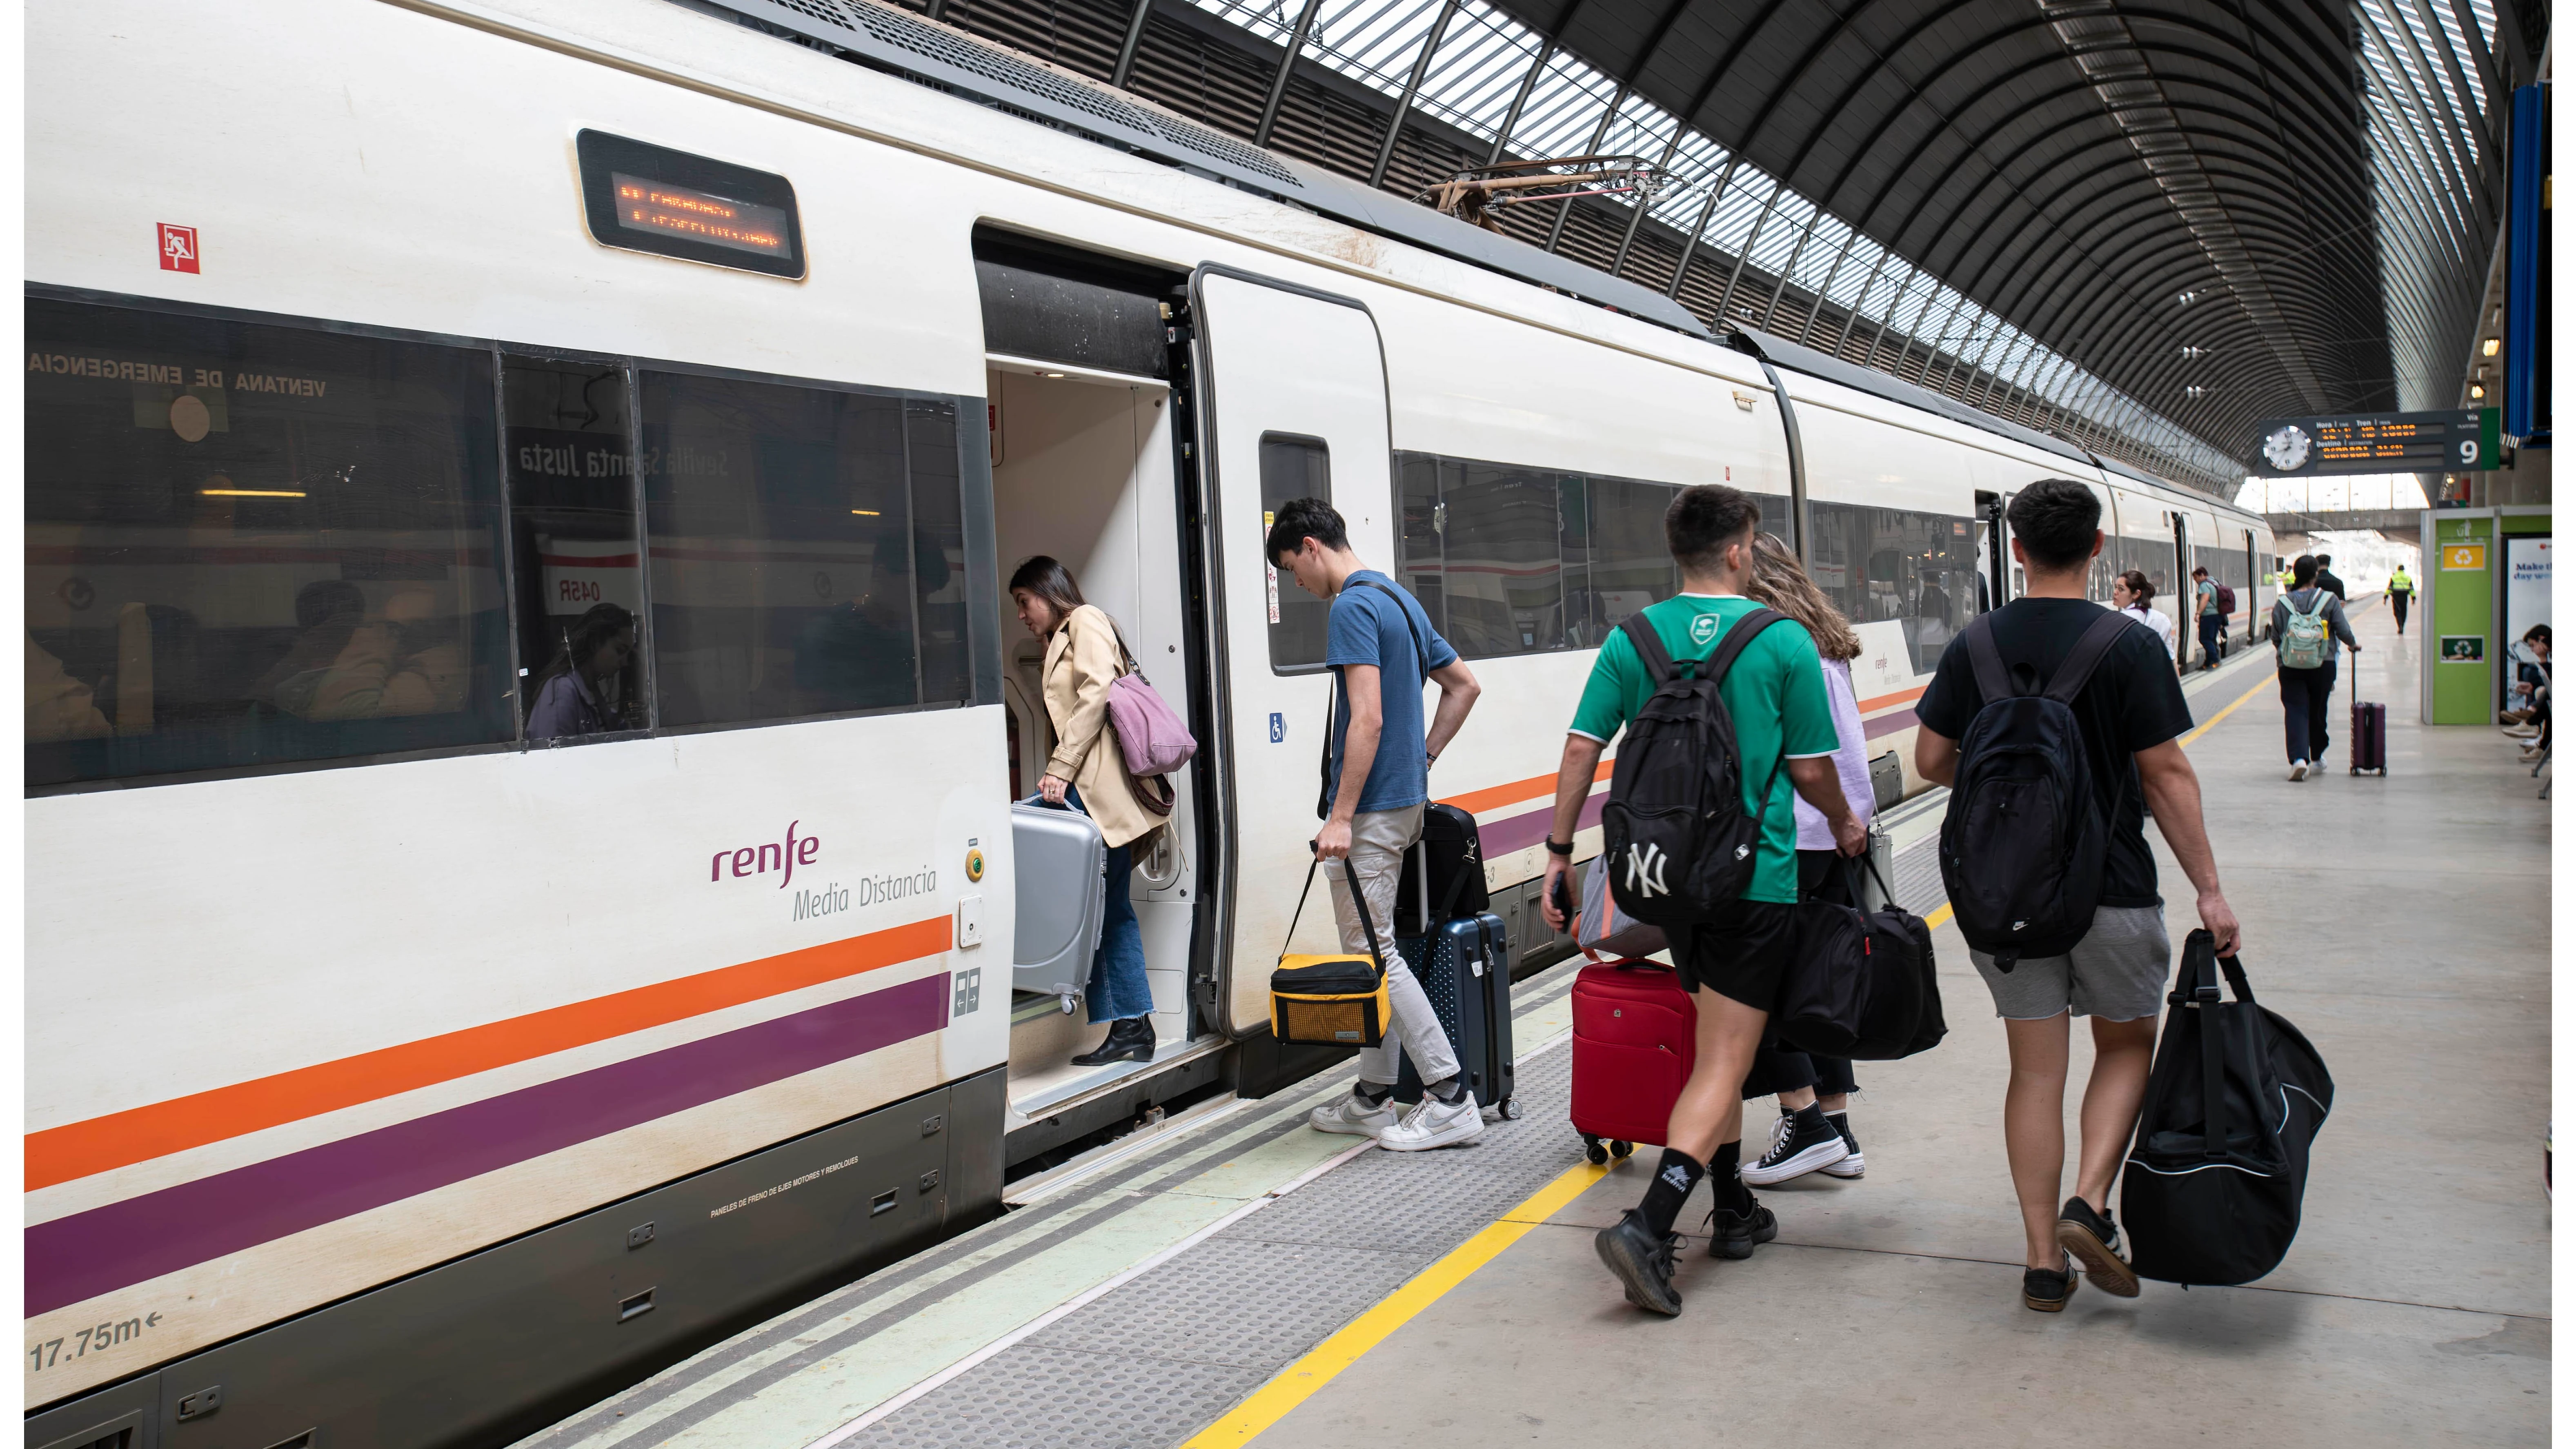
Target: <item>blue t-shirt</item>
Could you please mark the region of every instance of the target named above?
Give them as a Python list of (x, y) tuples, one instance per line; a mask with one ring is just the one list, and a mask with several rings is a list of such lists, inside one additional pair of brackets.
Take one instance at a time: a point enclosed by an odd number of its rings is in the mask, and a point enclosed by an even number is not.
[[(1365, 569), (1353, 572), (1330, 606), (1326, 662), (1335, 667), (1354, 664), (1377, 666), (1380, 672), (1382, 727), (1376, 755), (1356, 808), (1361, 812), (1396, 810), (1428, 802), (1423, 689), (1427, 670), (1437, 670), (1458, 659), (1458, 653), (1435, 631), (1417, 601), (1384, 573)], [(1337, 699), (1330, 736), (1331, 788), (1337, 798), (1349, 718), (1347, 695)], [(1361, 580), (1371, 580), (1383, 587), (1369, 587)]]

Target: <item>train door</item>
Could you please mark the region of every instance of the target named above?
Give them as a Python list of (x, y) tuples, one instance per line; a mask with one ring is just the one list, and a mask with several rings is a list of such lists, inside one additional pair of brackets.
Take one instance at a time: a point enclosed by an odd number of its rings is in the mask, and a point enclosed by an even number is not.
[(2187, 515), (2178, 510), (2170, 511), (2173, 536), (2173, 577), (2175, 582), (2172, 594), (2176, 626), (2177, 667), (2188, 668), (2197, 637), (2198, 596), (2192, 574), (2192, 548)]
[[(1254, 1035), (1268, 1020), (1267, 983), (1309, 866), (1332, 677), (1324, 664), (1327, 606), (1270, 565), (1262, 546), (1271, 517), (1289, 498), (1324, 497), (1344, 516), (1353, 549), (1376, 568), (1394, 566), (1392, 454), (1385, 366), (1376, 321), (1360, 302), (1210, 265), (1192, 280), (1205, 495), (1219, 637), (1217, 693), (1224, 701), (1217, 729), (1227, 785), (1218, 905), (1224, 927), (1207, 982), (1211, 1013), (1236, 1036)], [(1319, 891), (1302, 918), (1298, 950), (1334, 951), (1332, 913)]]
[(2005, 538), (2005, 497), (1996, 493), (1980, 491), (1974, 495), (1978, 518), (1978, 585), (1977, 612), (1987, 612), (2009, 601), (2006, 585), (2006, 569), (2009, 563), (2009, 553)]
[[(1191, 634), (1192, 557), (1176, 455), (1173, 387), (1165, 311), (1179, 300), (1183, 276), (979, 229), (974, 247), (983, 307), (995, 553), (1002, 584), (1004, 738), (1015, 800), (1034, 801), (1058, 743), (1047, 705), (1046, 643), (1020, 625), (1006, 586), (1021, 565), (1041, 555), (1058, 560), (1085, 602), (1106, 612), (1144, 677), (1202, 738), (1204, 691), (1193, 686), (1204, 651)], [(1189, 1002), (1188, 980), (1199, 920), (1203, 777), (1188, 768), (1169, 777), (1178, 797), (1165, 825), (1128, 845), (1132, 864), (1125, 896), (1141, 943), (1155, 1044), (1148, 1062), (1080, 1063), (1128, 1003), (1094, 1000), (1090, 953), (1074, 945), (1089, 914), (1103, 904), (1100, 875), (1079, 878), (1084, 849), (1062, 854), (1065, 819), (1027, 811), (1015, 832), (1015, 934), (1009, 1091), (1015, 1154), (1042, 1148), (1081, 1125), (1106, 1096), (1132, 1111), (1131, 1078), (1162, 1076), (1176, 1058), (1206, 1056), (1216, 1048)], [(1104, 732), (1094, 749), (1118, 748)]]

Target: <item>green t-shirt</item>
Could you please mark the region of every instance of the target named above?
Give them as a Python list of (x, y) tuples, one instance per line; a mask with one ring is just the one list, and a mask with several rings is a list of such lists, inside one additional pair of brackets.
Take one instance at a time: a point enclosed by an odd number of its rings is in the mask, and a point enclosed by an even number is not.
[[(1784, 769), (1774, 774), (1780, 759), (1831, 756), (1839, 744), (1816, 647), (1808, 633), (1792, 621), (1767, 626), (1741, 653), (1720, 687), (1733, 721), (1744, 775), (1745, 809), (1752, 812), (1765, 780), (1773, 782), (1754, 877), (1744, 899), (1792, 904), (1798, 901), (1793, 787)], [(1651, 677), (1623, 632), (1614, 631), (1600, 649), (1569, 731), (1608, 744), (1654, 693)], [(1732, 623), (1759, 606), (1743, 596), (1684, 595), (1649, 606), (1644, 611), (1675, 663), (1707, 657)]]

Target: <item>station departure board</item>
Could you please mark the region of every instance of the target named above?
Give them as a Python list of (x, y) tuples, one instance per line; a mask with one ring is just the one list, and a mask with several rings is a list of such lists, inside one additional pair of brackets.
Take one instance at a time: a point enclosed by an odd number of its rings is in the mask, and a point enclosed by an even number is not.
[(2258, 476), (2283, 477), (2349, 474), (2473, 471), (2495, 467), (2499, 440), (2496, 409), (2467, 408), (2422, 412), (2392, 412), (2278, 419), (2259, 424), (2250, 469)]
[(583, 129), (576, 137), (588, 223), (593, 239), (603, 245), (791, 279), (804, 277), (806, 268), (795, 192), (785, 176), (601, 132)]

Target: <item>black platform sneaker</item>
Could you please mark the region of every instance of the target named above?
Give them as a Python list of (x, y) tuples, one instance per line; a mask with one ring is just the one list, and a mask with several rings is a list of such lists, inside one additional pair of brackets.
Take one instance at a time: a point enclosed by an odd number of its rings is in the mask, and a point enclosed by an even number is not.
[(1865, 1174), (1865, 1161), (1859, 1144), (1849, 1124), (1848, 1113), (1828, 1114), (1828, 1118), (1844, 1141), (1848, 1149), (1847, 1155), (1839, 1161), (1825, 1166), (1821, 1169), (1827, 1176), (1849, 1180), (1861, 1179)]
[(1784, 1114), (1775, 1126), (1772, 1144), (1761, 1158), (1740, 1168), (1742, 1181), (1755, 1186), (1775, 1185), (1839, 1163), (1850, 1154), (1849, 1144), (1820, 1111), (1811, 1107)]
[(1637, 1209), (1625, 1210), (1619, 1222), (1598, 1232), (1595, 1241), (1597, 1255), (1621, 1281), (1629, 1303), (1662, 1316), (1677, 1316), (1683, 1303), (1672, 1282), (1677, 1235), (1657, 1236), (1647, 1227)]

